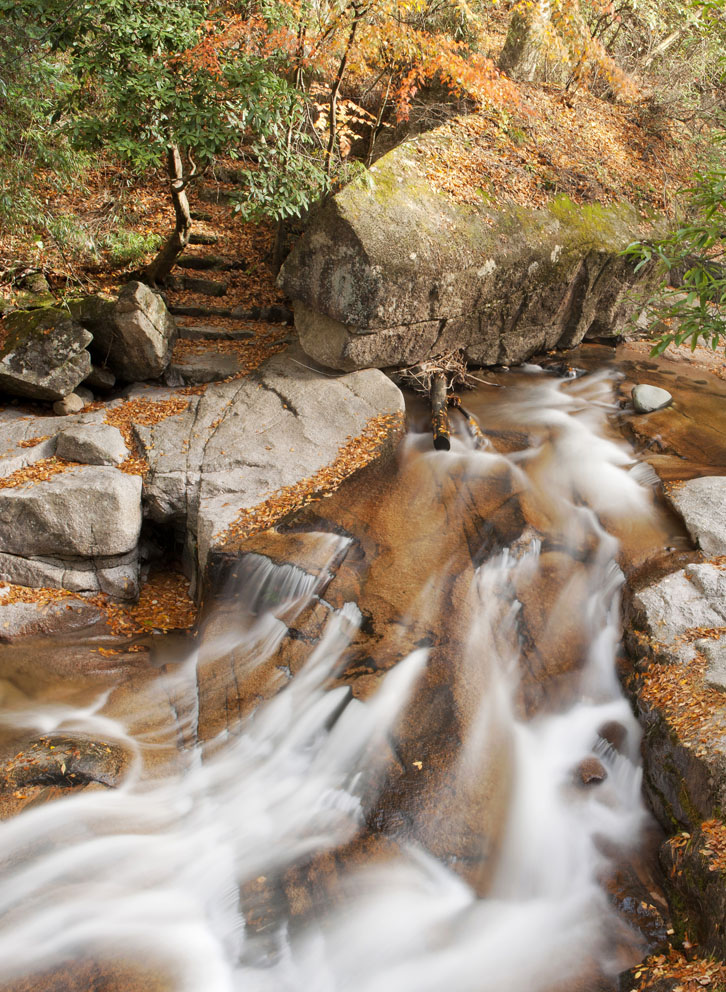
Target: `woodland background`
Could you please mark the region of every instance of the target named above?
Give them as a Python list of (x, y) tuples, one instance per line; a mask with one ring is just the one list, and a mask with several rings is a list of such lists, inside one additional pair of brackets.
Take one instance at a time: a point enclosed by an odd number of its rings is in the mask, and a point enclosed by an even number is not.
[[(408, 135), (450, 123), (471, 130), (471, 161), (441, 162), (442, 181), (453, 196), (534, 204), (564, 192), (575, 201), (628, 199), (673, 218), (673, 234), (666, 242), (632, 248), (641, 262), (658, 257), (666, 270), (680, 269), (678, 293), (660, 298), (660, 332), (681, 337), (706, 333), (714, 344), (724, 330), (720, 310), (726, 295), (720, 264), (724, 178), (720, 133), (726, 98), (724, 0), (472, 0), (339, 0), (266, 0), (212, 4), (195, 0), (0, 0), (0, 284), (6, 306), (27, 273), (42, 270), (56, 295), (76, 288), (113, 289), (138, 272), (151, 284), (163, 284), (194, 228), (193, 206), (203, 196), (225, 206), (215, 219), (225, 228), (226, 248), (245, 260), (243, 297), (259, 306), (277, 301), (273, 275), (310, 209)], [(480, 150), (494, 151), (489, 167)]]

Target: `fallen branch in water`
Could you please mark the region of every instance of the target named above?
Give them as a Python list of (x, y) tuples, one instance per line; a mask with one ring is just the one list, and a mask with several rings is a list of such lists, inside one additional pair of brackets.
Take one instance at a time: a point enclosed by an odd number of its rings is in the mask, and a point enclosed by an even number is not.
[(475, 448), (479, 450), (490, 447), (490, 443), (482, 431), (478, 421), (475, 416), (464, 408), (459, 397), (455, 395), (448, 398), (449, 406), (459, 411), (464, 418), (465, 424), (468, 432), (473, 439)]
[(400, 384), (415, 391), (430, 395), (435, 376), (441, 375), (445, 378), (448, 390), (459, 387), (464, 388), (475, 388), (476, 384), (485, 381), (475, 377), (469, 373), (463, 350), (459, 349), (455, 351), (431, 358), (399, 371), (396, 377)]
[(433, 376), (430, 394), (430, 399), (432, 411), (432, 424), (433, 442), (435, 450), (450, 450), (450, 429), (448, 415), (447, 382), (444, 373), (438, 373)]

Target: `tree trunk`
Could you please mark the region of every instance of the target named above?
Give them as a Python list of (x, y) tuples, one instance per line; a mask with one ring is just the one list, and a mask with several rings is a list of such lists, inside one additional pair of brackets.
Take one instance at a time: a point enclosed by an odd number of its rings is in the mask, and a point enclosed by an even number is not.
[(188, 244), (192, 226), (192, 220), (186, 192), (187, 181), (184, 177), (181, 155), (176, 145), (171, 145), (167, 150), (167, 164), (170, 186), (170, 191), (174, 209), (176, 222), (174, 230), (153, 260), (144, 271), (144, 280), (152, 286), (162, 283), (170, 273), (178, 257)]
[(334, 149), (337, 130), (337, 100), (350, 53), (354, 44), (359, 22), (364, 15), (366, 8), (359, 9), (355, 1), (351, 5), (353, 12), (353, 18), (345, 50), (339, 64), (338, 71), (331, 92), (329, 104), (329, 138), (326, 153), (326, 172), (329, 177), (332, 172), (332, 154)]
[(533, 82), (543, 80), (547, 65), (547, 39), (552, 14), (550, 0), (537, 0), (524, 12), (515, 10), (511, 18), (504, 46), (499, 59), (499, 68), (516, 81)]

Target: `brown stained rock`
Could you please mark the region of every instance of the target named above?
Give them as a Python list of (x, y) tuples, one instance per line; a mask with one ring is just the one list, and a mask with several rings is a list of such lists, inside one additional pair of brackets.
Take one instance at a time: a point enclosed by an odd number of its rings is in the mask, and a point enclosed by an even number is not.
[(162, 965), (156, 967), (150, 963), (143, 965), (122, 960), (118, 961), (93, 960), (86, 957), (71, 963), (64, 963), (39, 971), (29, 968), (26, 976), (14, 979), (2, 985), (2, 992), (80, 992), (148, 992), (172, 992), (179, 984), (172, 976), (172, 968), (166, 974)]
[(575, 783), (584, 786), (589, 786), (598, 784), (605, 780), (608, 776), (607, 770), (599, 759), (593, 756), (589, 756), (581, 761), (578, 765), (575, 771)]
[[(83, 631), (88, 634), (103, 625), (103, 613), (98, 607), (79, 598), (73, 598), (56, 602), (37, 603), (27, 602), (10, 602), (0, 589), (0, 645), (39, 636), (54, 637), (76, 631)], [(0, 555), (0, 575), (4, 575), (2, 561)]]
[(94, 781), (108, 787), (118, 786), (122, 780), (128, 765), (129, 757), (126, 751), (117, 744), (55, 734), (33, 739), (21, 746), (20, 751), (0, 768), (0, 789), (4, 792), (15, 792), (27, 786), (44, 785), (66, 787), (82, 786)]
[(613, 747), (616, 751), (621, 752), (627, 736), (627, 730), (623, 724), (618, 721), (609, 721), (599, 727), (597, 732), (600, 737)]
[(538, 568), (530, 575), (521, 576), (516, 588), (517, 597), (522, 605), (519, 628), (524, 641), (524, 658), (527, 668), (523, 674), (525, 695), (534, 688), (530, 682), (539, 682), (546, 696), (550, 682), (555, 682), (564, 675), (579, 670), (585, 661), (592, 633), (586, 622), (586, 606), (591, 593), (587, 580), (587, 568), (564, 551), (548, 551), (541, 554)]

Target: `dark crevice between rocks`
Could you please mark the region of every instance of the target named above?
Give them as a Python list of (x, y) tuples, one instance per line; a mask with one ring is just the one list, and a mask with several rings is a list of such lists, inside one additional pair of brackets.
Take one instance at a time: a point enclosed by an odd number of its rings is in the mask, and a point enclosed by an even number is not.
[(292, 401), (280, 390), (271, 385), (261, 377), (259, 377), (259, 384), (264, 390), (273, 394), (278, 397), (284, 409), (288, 410), (296, 417), (300, 418), (300, 412)]

